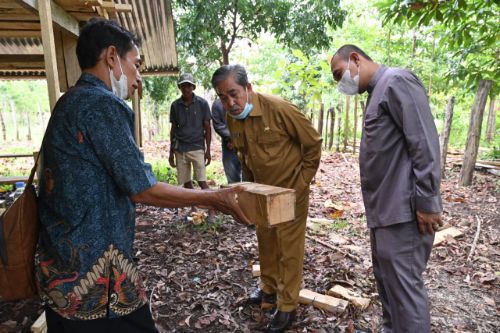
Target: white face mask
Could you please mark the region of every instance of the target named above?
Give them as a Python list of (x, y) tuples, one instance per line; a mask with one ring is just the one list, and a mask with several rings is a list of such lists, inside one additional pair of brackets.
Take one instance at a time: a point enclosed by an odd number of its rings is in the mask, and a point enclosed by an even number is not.
[(348, 66), (341, 79), (339, 82), (338, 86), (338, 90), (342, 93), (346, 95), (355, 95), (359, 93), (359, 76), (360, 68), (358, 68), (358, 74), (353, 78), (352, 78), (349, 67), (350, 63), (350, 59), (349, 57)]
[(116, 79), (111, 68), (109, 69), (110, 77), (111, 84), (113, 93), (118, 97), (122, 99), (126, 99), (128, 96), (128, 82), (127, 78), (124, 74), (122, 69), (120, 60), (118, 55), (118, 57), (117, 57), (120, 68), (121, 73), (120, 78), (121, 79), (117, 80)]

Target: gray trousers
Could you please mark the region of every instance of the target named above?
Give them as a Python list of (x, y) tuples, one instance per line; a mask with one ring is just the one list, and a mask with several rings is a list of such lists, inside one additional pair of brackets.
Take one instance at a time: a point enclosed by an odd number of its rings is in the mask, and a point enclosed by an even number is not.
[(370, 229), (370, 236), (372, 252), (373, 269), (383, 310), (383, 333), (430, 333), (430, 314), (427, 293), (422, 278), (422, 274), (426, 267), (432, 247), (434, 235), (421, 235), (418, 230), (417, 221)]

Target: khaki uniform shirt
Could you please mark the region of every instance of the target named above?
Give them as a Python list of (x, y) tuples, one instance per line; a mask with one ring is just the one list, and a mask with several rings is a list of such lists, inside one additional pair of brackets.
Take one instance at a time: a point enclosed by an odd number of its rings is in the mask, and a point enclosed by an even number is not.
[(298, 200), (303, 196), (308, 194), (308, 186), (316, 172), (320, 162), (322, 140), (319, 134), (308, 119), (301, 113), (295, 105), (278, 97), (253, 92), (253, 109), (245, 120), (238, 120), (228, 116), (228, 126), (230, 130), (232, 142), (242, 163), (243, 172), (247, 180), (269, 185), (295, 189)]

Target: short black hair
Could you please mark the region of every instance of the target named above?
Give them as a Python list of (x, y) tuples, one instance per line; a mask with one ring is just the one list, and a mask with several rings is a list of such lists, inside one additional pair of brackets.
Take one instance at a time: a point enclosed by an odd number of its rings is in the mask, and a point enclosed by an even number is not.
[(123, 28), (115, 22), (111, 20), (101, 19), (91, 19), (81, 28), (76, 48), (76, 52), (79, 64), (82, 70), (94, 67), (96, 65), (102, 51), (110, 46), (115, 46), (120, 57), (124, 57), (126, 53), (130, 51), (135, 46), (139, 47), (141, 43), (139, 37)]
[(213, 88), (216, 89), (217, 85), (221, 82), (225, 80), (229, 75), (234, 75), (235, 81), (239, 86), (246, 87), (249, 83), (246, 69), (242, 65), (238, 64), (232, 64), (230, 65), (225, 65), (216, 70), (213, 75), (211, 81)]
[(345, 61), (347, 61), (348, 60), (351, 53), (354, 52), (358, 53), (362, 56), (368, 60), (373, 62), (373, 61), (363, 50), (356, 46), (351, 44), (345, 44), (337, 50), (333, 56), (338, 55)]

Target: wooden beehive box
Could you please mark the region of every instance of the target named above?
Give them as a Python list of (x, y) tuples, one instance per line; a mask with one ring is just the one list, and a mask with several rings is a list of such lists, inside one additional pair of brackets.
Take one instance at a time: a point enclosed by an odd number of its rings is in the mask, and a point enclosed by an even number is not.
[(248, 182), (243, 182), (226, 185), (224, 187), (242, 186), (245, 190), (238, 194), (238, 202), (245, 215), (255, 224), (272, 227), (283, 223), (295, 220), (295, 190), (256, 183)]

